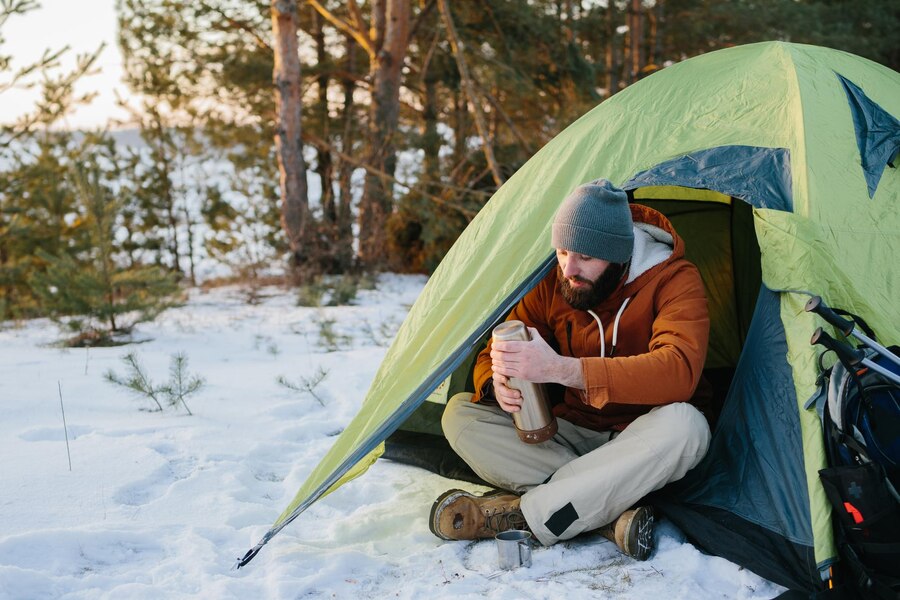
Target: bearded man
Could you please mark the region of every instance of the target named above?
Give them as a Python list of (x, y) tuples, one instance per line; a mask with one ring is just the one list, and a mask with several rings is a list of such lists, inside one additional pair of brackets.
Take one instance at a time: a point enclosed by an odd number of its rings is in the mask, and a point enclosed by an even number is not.
[[(476, 394), (458, 394), (449, 401), (442, 420), (443, 432), (453, 448), (482, 479), (500, 489), (480, 496), (454, 489), (440, 496), (431, 509), (430, 528), (440, 538), (451, 540), (487, 538), (507, 529), (528, 529), (544, 546), (598, 529), (629, 556), (644, 561), (653, 551), (653, 510), (638, 503), (648, 494), (682, 477), (702, 459), (709, 447), (710, 428), (699, 407), (708, 394), (698, 390), (707, 349), (709, 320), (703, 283), (696, 267), (684, 258), (684, 243), (663, 214), (644, 206), (629, 204), (626, 193), (604, 179), (577, 187), (562, 203), (552, 223), (552, 241), (559, 265), (519, 302), (507, 318), (523, 321), (530, 330), (531, 342), (498, 341), (479, 353), (474, 372)], [(560, 384), (563, 393), (551, 409), (558, 422), (558, 433), (543, 443), (525, 444), (518, 437), (511, 415), (521, 409), (521, 394), (507, 384), (512, 377), (536, 383)]]

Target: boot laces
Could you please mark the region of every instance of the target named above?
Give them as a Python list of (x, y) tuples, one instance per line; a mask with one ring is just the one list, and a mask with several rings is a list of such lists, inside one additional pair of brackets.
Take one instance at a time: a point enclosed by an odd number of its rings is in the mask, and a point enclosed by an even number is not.
[(486, 515), (485, 523), (485, 527), (497, 533), (513, 529), (527, 529), (528, 527), (523, 515), (520, 510), (512, 509), (504, 509), (500, 508)]

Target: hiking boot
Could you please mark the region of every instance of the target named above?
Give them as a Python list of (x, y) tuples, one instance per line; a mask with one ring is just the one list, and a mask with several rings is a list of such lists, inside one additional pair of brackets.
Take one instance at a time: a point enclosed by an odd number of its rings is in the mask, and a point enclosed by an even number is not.
[(619, 518), (599, 530), (602, 535), (616, 544), (621, 552), (639, 561), (643, 561), (648, 559), (653, 549), (653, 533), (654, 517), (652, 507), (642, 506), (624, 512)]
[(520, 508), (520, 499), (518, 495), (499, 490), (479, 496), (454, 488), (442, 494), (433, 504), (430, 515), (430, 529), (437, 537), (447, 540), (472, 540), (490, 538), (503, 531), (515, 529), (529, 529)]

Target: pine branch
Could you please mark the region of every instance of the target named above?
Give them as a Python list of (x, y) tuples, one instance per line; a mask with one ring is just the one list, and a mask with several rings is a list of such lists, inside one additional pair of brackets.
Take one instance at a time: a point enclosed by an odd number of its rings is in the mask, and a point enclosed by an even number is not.
[[(363, 28), (361, 23), (356, 26), (358, 21), (361, 21), (361, 16), (354, 16), (354, 24), (351, 24), (344, 20), (338, 17), (317, 0), (307, 0), (312, 7), (328, 21), (340, 31), (352, 37), (367, 53), (371, 60), (375, 60), (377, 51), (372, 41)], [(356, 3), (352, 3), (351, 12)]]
[(14, 14), (22, 14), (36, 9), (40, 6), (36, 0), (3, 0), (0, 4), (0, 28), (2, 28), (8, 18)]

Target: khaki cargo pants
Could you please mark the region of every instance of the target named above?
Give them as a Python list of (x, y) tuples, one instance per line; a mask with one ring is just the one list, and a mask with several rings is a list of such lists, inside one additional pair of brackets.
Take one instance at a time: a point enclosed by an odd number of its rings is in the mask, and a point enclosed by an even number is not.
[(462, 393), (451, 398), (443, 415), (442, 428), (449, 443), (480, 477), (500, 488), (524, 493), (521, 499), (521, 509), (535, 537), (546, 546), (610, 523), (647, 494), (681, 478), (703, 458), (709, 446), (710, 432), (706, 419), (695, 407), (686, 403), (677, 403), (655, 408), (634, 421), (623, 432), (589, 430), (558, 418), (558, 435), (542, 444), (526, 444), (519, 440), (510, 415), (494, 404), (471, 403), (472, 394)]

